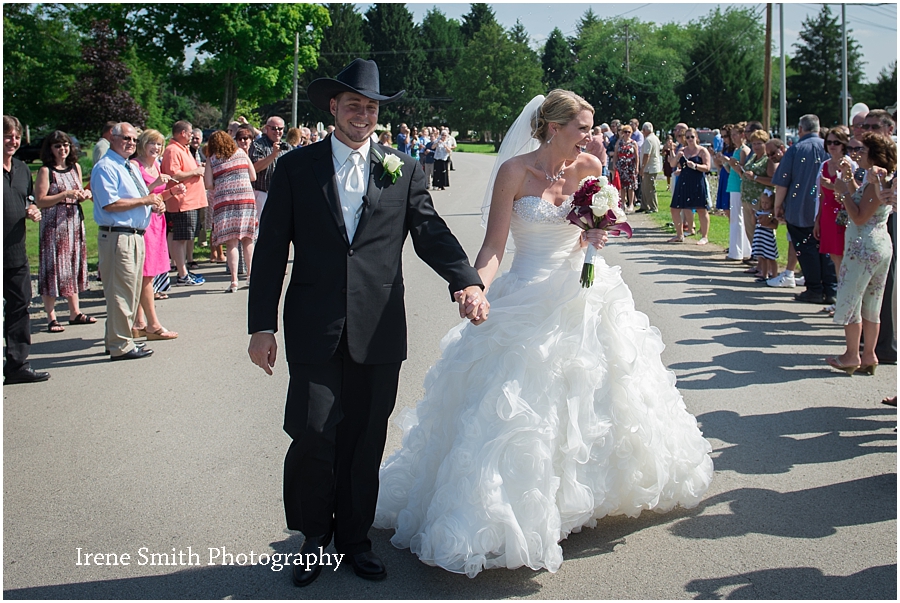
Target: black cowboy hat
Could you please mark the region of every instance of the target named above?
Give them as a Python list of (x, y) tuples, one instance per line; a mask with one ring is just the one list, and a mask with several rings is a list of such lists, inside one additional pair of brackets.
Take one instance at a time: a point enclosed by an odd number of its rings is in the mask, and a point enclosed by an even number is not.
[(307, 89), (308, 97), (314, 106), (325, 111), (330, 111), (330, 99), (339, 93), (347, 91), (354, 92), (383, 104), (392, 102), (400, 98), (405, 94), (405, 89), (391, 96), (380, 95), (379, 74), (377, 65), (374, 61), (357, 58), (353, 61), (338, 74), (335, 79), (327, 78), (319, 78), (310, 83)]

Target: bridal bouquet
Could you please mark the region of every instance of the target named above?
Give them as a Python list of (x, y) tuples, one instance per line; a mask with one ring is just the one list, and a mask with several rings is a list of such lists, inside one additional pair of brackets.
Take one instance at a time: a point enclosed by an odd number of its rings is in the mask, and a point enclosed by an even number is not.
[[(586, 231), (592, 229), (602, 229), (615, 236), (624, 234), (630, 239), (633, 233), (626, 220), (626, 215), (619, 205), (619, 191), (609, 183), (606, 177), (589, 176), (581, 181), (578, 190), (574, 193), (573, 208), (567, 216), (568, 221)], [(596, 250), (592, 245), (588, 245), (580, 279), (582, 286), (586, 288), (592, 286), (594, 278), (594, 258)]]

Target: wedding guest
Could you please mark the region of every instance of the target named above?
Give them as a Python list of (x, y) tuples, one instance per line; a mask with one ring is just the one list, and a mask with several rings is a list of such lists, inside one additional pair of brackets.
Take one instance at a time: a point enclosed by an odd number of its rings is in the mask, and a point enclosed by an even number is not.
[[(879, 332), (881, 308), (886, 279), (894, 249), (887, 231), (887, 220), (892, 208), (882, 203), (877, 190), (882, 183), (872, 169), (877, 166), (890, 173), (896, 169), (896, 146), (890, 138), (879, 133), (867, 132), (862, 135), (863, 150), (860, 154), (859, 165), (868, 171), (866, 183), (851, 195), (845, 192), (853, 173), (847, 167), (834, 182), (849, 219), (845, 236), (845, 256), (841, 266), (834, 322), (845, 326), (846, 351), (840, 356), (828, 358), (827, 363), (834, 368), (853, 374), (858, 369), (873, 375), (879, 360), (875, 350)], [(865, 347), (860, 354), (860, 339)]]
[(753, 255), (758, 258), (758, 270), (759, 276), (756, 281), (764, 282), (775, 277), (778, 273), (777, 262), (778, 252), (775, 232), (778, 226), (778, 222), (774, 216), (774, 206), (773, 191), (765, 190), (758, 199), (758, 211), (756, 211), (756, 226), (752, 246)]
[(449, 135), (443, 131), (432, 145), (432, 149), (434, 154), (434, 170), (432, 178), (433, 182), (433, 187), (439, 190), (445, 190), (445, 186), (449, 186), (448, 161), (450, 154), (448, 139)]
[[(194, 127), (192, 131), (189, 149), (191, 153), (198, 165), (202, 165), (206, 160), (203, 142), (203, 133), (202, 129)], [(207, 207), (202, 207), (197, 210), (197, 225), (195, 231), (195, 238), (201, 247), (208, 247), (207, 234), (208, 224)], [(189, 269), (196, 269), (198, 266), (197, 262), (193, 261), (193, 244), (189, 247), (188, 260), (188, 265)]]
[(409, 153), (413, 158), (418, 160), (420, 151), (420, 142), (418, 129), (415, 127), (413, 127), (409, 138)]
[(724, 157), (724, 164), (729, 173), (726, 189), (730, 196), (729, 221), (730, 225), (729, 236), (729, 259), (750, 261), (752, 252), (751, 245), (746, 233), (743, 210), (741, 203), (741, 178), (737, 167), (743, 165), (750, 153), (750, 148), (745, 144), (744, 131), (746, 122), (740, 122), (732, 128), (730, 134), (734, 150), (730, 158)]
[(74, 146), (69, 136), (64, 132), (56, 130), (45, 138), (41, 152), (42, 167), (38, 171), (35, 189), (36, 206), (42, 210), (39, 252), (40, 256), (39, 289), (48, 319), (48, 333), (59, 333), (65, 330), (56, 318), (55, 305), (57, 297), (65, 297), (68, 303), (70, 325), (92, 324), (97, 322), (95, 318), (81, 312), (79, 306), (79, 293), (88, 289), (87, 256), (83, 212), (80, 205), (82, 201), (92, 198), (91, 192), (83, 189), (81, 167), (78, 163)]
[[(844, 252), (846, 221), (846, 213), (841, 213), (842, 205), (835, 196), (834, 180), (838, 177), (842, 160), (846, 157), (850, 138), (849, 129), (842, 124), (830, 129), (825, 141), (825, 148), (830, 158), (823, 162), (820, 173), (819, 183), (820, 201), (816, 214), (813, 235), (819, 242), (819, 253), (829, 255), (835, 267), (836, 274), (840, 274), (841, 263)], [(853, 161), (851, 170), (856, 171), (857, 165)], [(830, 306), (829, 311), (833, 312), (834, 308)]]
[(111, 132), (116, 123), (113, 121), (107, 121), (102, 130), (100, 139), (95, 144), (92, 153), (92, 163), (96, 164), (99, 160), (110, 148)]
[[(750, 153), (743, 165), (739, 165), (734, 168), (741, 176), (741, 200), (745, 231), (748, 240), (753, 241), (757, 220), (758, 201), (763, 192), (765, 183), (759, 179), (766, 176), (768, 160), (764, 146), (770, 137), (764, 129), (757, 129), (744, 134), (750, 147)], [(757, 275), (761, 275), (758, 266), (755, 271)]]
[(671, 211), (676, 233), (668, 242), (684, 242), (682, 218), (679, 214), (686, 209), (696, 211), (699, 218), (701, 238), (697, 241), (697, 245), (706, 245), (708, 241), (708, 235), (710, 222), (708, 210), (708, 204), (707, 185), (705, 175), (711, 169), (711, 162), (709, 153), (704, 147), (700, 146), (697, 131), (693, 128), (688, 128), (684, 134), (685, 146), (678, 151), (677, 159), (680, 169), (680, 173), (676, 183), (671, 204)]
[[(251, 145), (249, 156), (257, 175), (257, 179), (253, 183), (255, 194), (258, 221), (263, 210), (268, 194), (270, 183), (279, 159), (292, 149), (289, 144), (281, 140), (284, 130), (284, 120), (278, 116), (270, 116), (266, 122), (264, 134), (254, 141)], [(319, 136), (314, 132), (310, 142), (317, 142)]]
[(673, 172), (674, 170), (670, 160), (675, 156), (675, 152), (676, 146), (671, 134), (668, 134), (663, 149), (663, 163), (662, 161), (663, 172), (666, 178), (667, 184), (667, 190), (671, 192), (671, 185)]
[(411, 154), (411, 144), (410, 131), (408, 125), (405, 123), (401, 123), (397, 137), (397, 150), (407, 154)]
[(205, 169), (204, 178), (206, 188), (213, 191), (214, 201), (213, 207), (215, 223), (213, 245), (226, 244), (227, 265), (231, 276), (231, 283), (226, 292), (236, 292), (238, 288), (238, 244), (242, 246), (247, 275), (246, 279), (249, 285), (252, 263), (252, 258), (257, 225), (254, 194), (252, 184), (257, 176), (252, 164), (243, 150), (239, 149), (229, 137), (221, 132), (216, 132), (209, 138), (209, 160)]
[(727, 183), (729, 176), (729, 172), (725, 165), (724, 157), (733, 155), (734, 149), (730, 133), (734, 126), (733, 124), (725, 124), (720, 131), (725, 133), (725, 137), (718, 135), (722, 142), (719, 149), (713, 154), (713, 160), (717, 170), (717, 188), (715, 204), (715, 209), (730, 220), (730, 195), (727, 190)]
[(640, 169), (640, 150), (632, 136), (633, 132), (630, 125), (622, 125), (619, 130), (619, 134), (615, 149), (616, 161), (616, 169), (619, 175), (621, 184), (620, 193), (620, 204), (626, 212), (634, 212), (635, 196), (635, 191), (638, 187), (638, 176)]
[(294, 127), (288, 129), (285, 138), (286, 142), (293, 148), (301, 147), (302, 133), (301, 129)]
[[(177, 338), (179, 333), (163, 328), (156, 312), (154, 283), (159, 275), (168, 274), (170, 263), (167, 241), (166, 220), (162, 214), (151, 213), (150, 221), (144, 233), (145, 256), (142, 268), (140, 299), (132, 329), (134, 338), (145, 337), (149, 340), (168, 340)], [(160, 156), (165, 144), (164, 136), (156, 130), (146, 128), (138, 138), (135, 155), (131, 162), (139, 172), (148, 190), (153, 194), (163, 194), (171, 177), (160, 172)], [(185, 187), (179, 183), (169, 194), (183, 193)]]
[(51, 376), (48, 372), (34, 371), (28, 360), (31, 343), (31, 328), (28, 308), (32, 298), (32, 286), (26, 246), (26, 219), (36, 222), (41, 221), (41, 211), (34, 203), (33, 183), (30, 170), (24, 162), (13, 157), (21, 145), (22, 127), (20, 121), (13, 116), (3, 115), (3, 200), (4, 204), (3, 223), (3, 267), (4, 335), (6, 346), (4, 368), (4, 385), (46, 381)]
[(658, 212), (658, 202), (655, 184), (658, 174), (661, 170), (660, 143), (650, 122), (645, 122), (642, 127), (642, 132), (644, 136), (644, 141), (640, 163), (643, 173), (641, 181), (642, 192), (641, 197), (641, 212), (654, 213)]
[(605, 138), (601, 132), (600, 127), (597, 126), (592, 129), (592, 134), (591, 139), (585, 147), (585, 152), (591, 153), (598, 158), (603, 166), (601, 175), (608, 177), (608, 156), (606, 148)]
[(425, 175), (425, 186), (426, 190), (431, 190), (434, 188), (433, 184), (434, 168), (435, 164), (434, 149), (435, 141), (430, 139), (428, 135), (426, 142), (423, 144), (420, 159), (423, 163), (423, 167)]
[(389, 131), (385, 131), (380, 135), (379, 140), (380, 143), (386, 146), (393, 147), (392, 136)]
[(812, 235), (818, 194), (819, 169), (822, 162), (826, 157), (823, 140), (818, 137), (819, 121), (816, 115), (808, 114), (800, 117), (799, 126), (800, 139), (785, 152), (773, 180), (776, 187), (775, 218), (784, 219), (805, 278), (806, 291), (795, 296), (798, 302), (835, 304), (836, 276), (833, 263), (828, 256), (819, 254), (818, 243)]

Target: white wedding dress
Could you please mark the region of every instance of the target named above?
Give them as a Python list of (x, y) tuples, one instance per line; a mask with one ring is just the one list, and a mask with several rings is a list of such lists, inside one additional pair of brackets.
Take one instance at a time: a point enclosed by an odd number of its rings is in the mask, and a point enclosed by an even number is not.
[(695, 507), (706, 492), (714, 472), (709, 447), (675, 386), (675, 375), (663, 366), (660, 356), (665, 344), (644, 313), (638, 312), (618, 267), (610, 267), (597, 255), (594, 286), (584, 289), (578, 282), (585, 251), (579, 247), (579, 229), (565, 221), (572, 199), (558, 207), (536, 196), (516, 200), (510, 228), (516, 247), (511, 270), (496, 279), (489, 289), (490, 319), (477, 327), (465, 321), (450, 331), (442, 341), (443, 354), (424, 379), (425, 395), (414, 410), (403, 411), (398, 420), (404, 432), (402, 447), (382, 464), (375, 527), (397, 530), (391, 541), (398, 548), (410, 548), (423, 562), (473, 577), (483, 569), (528, 567), (556, 572), (562, 561), (561, 539), (607, 515), (637, 516), (642, 510), (669, 511), (676, 505)]

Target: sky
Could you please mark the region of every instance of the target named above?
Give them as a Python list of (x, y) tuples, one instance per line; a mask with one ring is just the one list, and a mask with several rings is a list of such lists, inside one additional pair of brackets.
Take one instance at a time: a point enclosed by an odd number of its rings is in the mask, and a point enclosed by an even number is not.
[[(524, 1), (510, 2), (503, 0), (489, 2), (499, 23), (508, 29), (519, 19), (531, 37), (536, 49), (543, 45), (551, 31), (557, 26), (566, 36), (575, 35), (575, 25), (589, 7), (599, 18), (624, 17), (635, 17), (642, 21), (660, 24), (672, 22), (686, 23), (706, 15), (718, 4), (723, 7), (732, 4), (762, 8), (765, 4), (736, 2), (729, 3), (701, 0), (689, 4), (651, 2), (611, 3)], [(864, 79), (873, 83), (882, 69), (897, 59), (897, 4), (893, 3), (846, 3), (848, 30), (853, 29), (851, 36), (861, 44), (864, 60), (868, 62), (863, 65)], [(821, 10), (822, 4), (787, 2), (784, 6), (784, 32), (787, 55), (793, 54), (793, 44), (798, 41), (804, 19), (814, 17)], [(470, 10), (469, 2), (446, 2), (436, 3), (406, 2), (407, 8), (412, 12), (415, 23), (420, 23), (427, 12), (433, 7), (439, 8), (447, 17), (459, 20)], [(779, 4), (773, 4), (773, 42), (776, 53), (780, 53), (779, 36)], [(840, 24), (841, 4), (832, 4), (832, 14), (838, 17)], [(370, 4), (359, 4), (360, 13), (364, 13)]]

